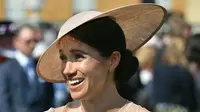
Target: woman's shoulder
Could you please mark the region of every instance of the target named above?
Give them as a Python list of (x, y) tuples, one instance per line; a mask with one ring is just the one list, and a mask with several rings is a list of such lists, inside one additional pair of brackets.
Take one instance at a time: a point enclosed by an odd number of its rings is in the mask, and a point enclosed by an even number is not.
[(65, 106), (55, 108), (51, 108), (47, 111), (44, 112), (68, 112), (68, 111), (72, 112), (76, 110), (80, 107), (80, 103), (78, 101), (75, 101), (67, 103)]
[(129, 112), (129, 111), (132, 112), (132, 111), (139, 112), (150, 112), (148, 110), (143, 107), (141, 107), (141, 106), (136, 104), (132, 102), (130, 102), (127, 104), (127, 108), (126, 111)]

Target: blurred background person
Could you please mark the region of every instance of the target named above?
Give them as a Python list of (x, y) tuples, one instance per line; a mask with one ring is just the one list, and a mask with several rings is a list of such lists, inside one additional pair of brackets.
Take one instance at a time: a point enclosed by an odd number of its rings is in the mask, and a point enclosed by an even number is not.
[[(35, 59), (39, 59), (39, 58), (42, 54), (48, 47), (48, 46), (52, 44), (53, 42), (57, 37), (56, 37), (58, 32), (54, 26), (53, 25), (53, 24), (45, 22), (42, 22), (37, 25), (39, 26), (35, 28), (36, 34), (37, 39), (38, 41), (33, 51), (33, 57), (37, 58)], [(70, 101), (72, 101), (71, 97), (69, 93), (69, 89), (67, 88), (65, 83), (55, 83), (53, 84), (54, 90), (54, 106), (57, 107), (61, 106), (65, 104)]]
[(200, 41), (200, 34), (195, 34), (190, 37), (189, 38), (186, 48), (186, 54), (187, 58), (189, 61), (189, 67), (195, 78), (194, 77), (195, 81), (195, 91), (196, 95), (195, 95), (197, 100), (198, 106), (198, 111), (196, 112), (199, 112), (200, 110), (200, 43), (199, 45)]
[(137, 100), (136, 99), (137, 104), (139, 104), (147, 108), (150, 108), (148, 104), (148, 97), (150, 93), (149, 88), (150, 83), (149, 85), (150, 82), (151, 84), (153, 77), (153, 66), (154, 58), (156, 54), (156, 50), (153, 45), (147, 44), (149, 45), (146, 45), (141, 48), (136, 52), (136, 56), (138, 59), (140, 64), (139, 66), (140, 70), (138, 76), (139, 74), (139, 79), (142, 85), (142, 86), (137, 93), (137, 95), (135, 96)]
[(169, 43), (166, 47), (166, 48), (162, 56), (162, 59), (163, 63), (158, 66), (155, 66), (153, 72), (154, 75), (152, 85), (152, 95), (150, 99), (151, 103), (153, 103), (152, 106), (155, 110), (153, 111), (160, 112), (171, 112), (168, 110), (174, 111), (178, 111), (179, 109), (182, 111), (189, 111), (193, 112), (196, 108), (196, 102), (194, 90), (195, 86), (194, 85), (194, 80), (191, 73), (190, 73), (188, 68), (187, 67), (187, 62), (186, 58), (184, 54), (185, 45), (181, 38), (170, 38)]
[(47, 48), (56, 38), (57, 34), (57, 30), (54, 28), (52, 24), (48, 23), (39, 23), (35, 29), (36, 33), (36, 37), (38, 41), (38, 42), (35, 47), (33, 51), (33, 55), (35, 58), (39, 58), (41, 55)]
[(154, 47), (150, 46), (145, 46), (141, 48), (137, 51), (136, 56), (136, 58), (137, 56), (140, 64), (140, 74), (139, 74), (142, 85), (145, 86), (153, 79), (153, 73), (152, 75), (153, 67), (153, 61), (155, 56), (155, 52), (156, 52)]
[(33, 50), (37, 42), (36, 36), (35, 27), (34, 27), (30, 25), (22, 25), (16, 32), (16, 34), (13, 40), (14, 52), (14, 57), (13, 59), (9, 59), (1, 65), (0, 70), (0, 97), (1, 95), (0, 102), (0, 112), (41, 112), (47, 109), (53, 105), (53, 98), (54, 94), (53, 91), (53, 87), (51, 83), (48, 83), (40, 79), (36, 73), (35, 69), (37, 61), (33, 58), (32, 53)]
[(169, 12), (169, 14), (168, 21), (166, 21), (169, 25), (170, 29), (169, 27), (169, 31), (168, 36), (175, 37), (181, 37), (186, 39), (187, 38), (190, 36), (191, 36), (191, 27), (186, 21), (183, 13), (179, 12)]

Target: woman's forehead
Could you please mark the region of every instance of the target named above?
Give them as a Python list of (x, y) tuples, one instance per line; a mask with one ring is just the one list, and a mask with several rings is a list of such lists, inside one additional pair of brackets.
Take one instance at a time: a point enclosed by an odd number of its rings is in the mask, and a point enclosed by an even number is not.
[(65, 36), (59, 40), (58, 44), (59, 48), (67, 48), (76, 47), (80, 48), (84, 46), (84, 44), (85, 43), (81, 42), (73, 37), (68, 35)]
[(69, 35), (66, 35), (66, 36), (60, 39), (58, 43), (59, 52), (62, 53), (72, 53), (74, 51), (82, 52), (83, 53), (89, 55), (97, 60), (101, 61), (105, 61), (104, 59), (95, 48), (92, 47), (83, 42), (79, 41), (79, 40)]
[(79, 51), (77, 50), (81, 51), (86, 52), (90, 54), (98, 54), (97, 50), (94, 48), (90, 46), (83, 42), (82, 42), (79, 40), (69, 35), (66, 35), (66, 36), (60, 39), (58, 43), (58, 47), (60, 51), (61, 50), (65, 52), (75, 51), (75, 50)]

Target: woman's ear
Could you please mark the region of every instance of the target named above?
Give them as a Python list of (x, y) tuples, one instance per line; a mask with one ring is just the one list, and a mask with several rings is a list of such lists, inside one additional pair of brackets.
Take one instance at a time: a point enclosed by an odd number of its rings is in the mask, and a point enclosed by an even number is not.
[(118, 66), (121, 59), (121, 55), (119, 51), (114, 51), (110, 57), (110, 65), (109, 72), (114, 72), (117, 66)]

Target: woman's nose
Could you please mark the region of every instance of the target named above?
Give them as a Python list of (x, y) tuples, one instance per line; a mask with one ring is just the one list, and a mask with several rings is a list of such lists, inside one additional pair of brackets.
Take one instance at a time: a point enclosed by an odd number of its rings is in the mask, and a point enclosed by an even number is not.
[(71, 62), (69, 61), (64, 64), (66, 64), (64, 68), (63, 73), (65, 75), (71, 75), (76, 73), (76, 69), (74, 63), (75, 62)]

